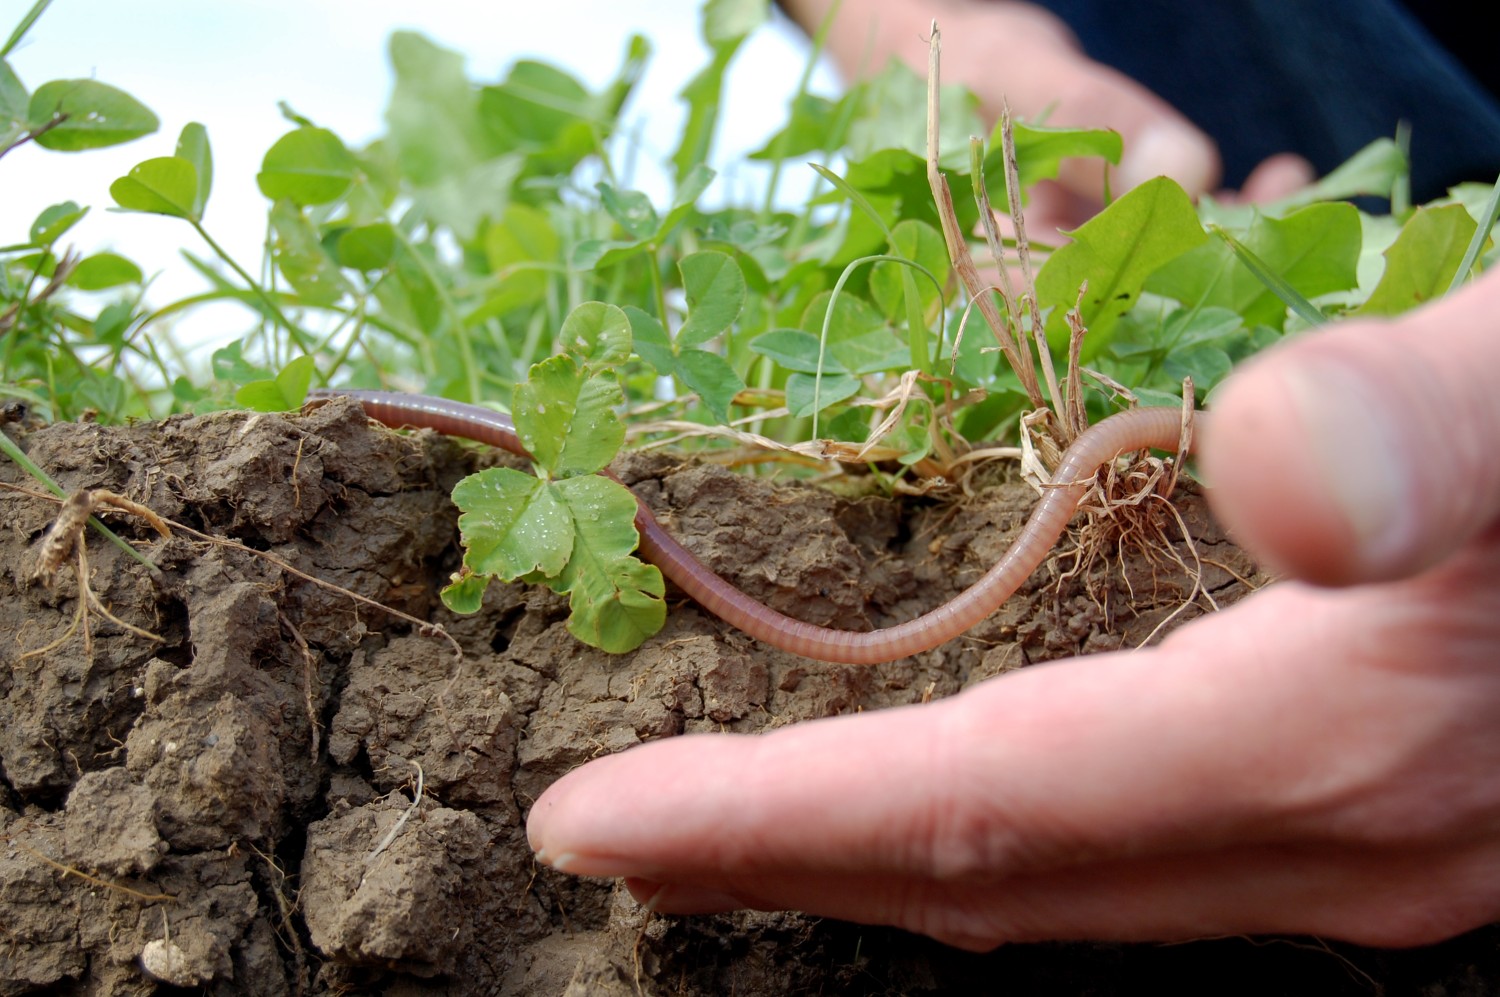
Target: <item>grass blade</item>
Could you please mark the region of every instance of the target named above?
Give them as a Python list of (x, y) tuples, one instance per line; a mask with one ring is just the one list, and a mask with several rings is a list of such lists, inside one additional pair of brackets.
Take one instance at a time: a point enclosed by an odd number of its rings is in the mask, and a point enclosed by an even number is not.
[(811, 163), (813, 169), (876, 223), (882, 231), (888, 243), (893, 239), (890, 227), (864, 196), (845, 179), (821, 164)]
[(23, 17), (4, 44), (0, 49), (0, 58), (7, 57), (20, 42), (50, 4), (52, 0), (38, 0)]
[(1279, 274), (1274, 271), (1257, 255), (1222, 227), (1213, 224), (1209, 229), (1224, 240), (1245, 267), (1296, 314), (1309, 324), (1314, 326), (1326, 324), (1328, 318), (1323, 313)]
[(1448, 290), (1451, 294), (1466, 280), (1485, 245), (1500, 213), (1500, 177), (1497, 177), (1490, 199), (1457, 271), (1455, 273)]

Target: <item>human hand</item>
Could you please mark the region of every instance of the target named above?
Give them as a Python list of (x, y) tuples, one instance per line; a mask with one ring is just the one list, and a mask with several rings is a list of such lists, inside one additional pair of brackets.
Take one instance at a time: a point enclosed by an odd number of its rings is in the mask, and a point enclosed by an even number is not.
[[(1038, 5), (1013, 0), (863, 0), (843, 6), (828, 39), (827, 50), (846, 77), (880, 71), (893, 55), (925, 74), (931, 23), (935, 17), (944, 36), (942, 79), (962, 83), (976, 94), (989, 121), (997, 120), (1006, 101), (1017, 116), (1035, 122), (1045, 113), (1048, 125), (1113, 128), (1123, 136), (1122, 162), (1111, 171), (1110, 186), (1116, 194), (1163, 174), (1177, 181), (1193, 197), (1210, 192), (1221, 198), (1261, 203), (1286, 196), (1314, 180), (1314, 170), (1303, 157), (1287, 154), (1270, 157), (1252, 172), (1238, 191), (1222, 191), (1219, 152), (1211, 139), (1163, 99), (1121, 72), (1088, 58), (1066, 23)], [(1076, 227), (1099, 211), (1105, 187), (1102, 164), (1095, 160), (1065, 160), (1058, 181), (1038, 184), (1032, 190), (1026, 219), (1034, 239), (1057, 242), (1057, 231)], [(783, 0), (782, 7), (809, 32), (826, 16), (832, 0)]]
[(1460, 293), (1390, 324), (1357, 322), (1295, 340), (1250, 364), (1225, 386), (1201, 453), (1218, 513), (1266, 563), (1339, 589), (1288, 580), (1183, 628), (1156, 648), (1027, 668), (933, 704), (817, 721), (763, 735), (676, 737), (589, 763), (556, 783), (534, 804), (527, 830), (542, 862), (572, 874), (625, 877), (632, 894), (662, 913), (784, 908), (910, 929), (974, 950), (1008, 941), (1062, 938), (1160, 939), (1252, 932), (1312, 933), (1374, 944), (1415, 944), (1439, 939), (1500, 916), (1500, 460), (1500, 395), (1488, 382), (1500, 355), (1500, 275), (1491, 274)]

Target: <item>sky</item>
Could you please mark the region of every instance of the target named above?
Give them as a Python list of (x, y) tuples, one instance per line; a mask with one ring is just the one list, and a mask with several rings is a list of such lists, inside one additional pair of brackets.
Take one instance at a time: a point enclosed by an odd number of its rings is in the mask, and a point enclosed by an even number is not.
[[(214, 185), (203, 223), (210, 233), (253, 273), (259, 265), (267, 204), (253, 181), (265, 150), (291, 126), (276, 107), (279, 99), (356, 147), (379, 135), (392, 80), (384, 49), (391, 31), (414, 30), (465, 55), (471, 79), (496, 82), (518, 57), (561, 65), (596, 90), (615, 74), (632, 31), (649, 37), (654, 55), (625, 119), (640, 125), (644, 153), (636, 184), (661, 198), (666, 174), (647, 172), (674, 147), (684, 113), (675, 93), (707, 60), (699, 35), (697, 0), (526, 0), (433, 0), (254, 0), (55, 0), (8, 61), (29, 90), (53, 79), (94, 78), (128, 91), (162, 118), (158, 133), (118, 147), (68, 155), (25, 145), (0, 160), (0, 245), (22, 240), (35, 215), (46, 205), (71, 199), (93, 210), (67, 237), (83, 252), (114, 248), (158, 276), (149, 298), (158, 304), (205, 288), (177, 254), (181, 246), (208, 255), (188, 226), (174, 219), (111, 212), (108, 185), (142, 159), (171, 154), (181, 127), (192, 120), (206, 125), (215, 161)], [(787, 24), (779, 22), (750, 38), (727, 79), (724, 121), (714, 163), (722, 168), (757, 146), (782, 122), (807, 56), (807, 42)], [(0, 0), (0, 39), (20, 18), (32, 0)], [(814, 78), (815, 91), (834, 93), (838, 82), (823, 68)]]

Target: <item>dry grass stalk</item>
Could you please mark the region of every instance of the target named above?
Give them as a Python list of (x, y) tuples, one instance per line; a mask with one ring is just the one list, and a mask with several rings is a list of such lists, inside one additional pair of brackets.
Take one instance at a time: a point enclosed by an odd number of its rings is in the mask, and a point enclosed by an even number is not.
[(927, 171), (929, 184), (935, 201), (950, 259), (968, 293), (990, 325), (1002, 352), (1019, 378), (1032, 406), (1043, 409), (1046, 403), (1036, 378), (1027, 343), (1014, 335), (992, 300), (991, 293), (994, 289), (980, 278), (967, 244), (967, 235), (959, 227), (949, 185), (938, 167), (939, 149), (938, 126), (940, 111), (939, 93), (941, 36), (934, 20), (929, 48), (927, 147)]
[(73, 866), (55, 860), (36, 849), (17, 839), (14, 835), (0, 834), (0, 840), (4, 840), (46, 865), (63, 874), (64, 878), (75, 877), (97, 887), (129, 896), (144, 903), (174, 902), (177, 898), (172, 895), (161, 893), (147, 893), (87, 873)]
[[(1014, 142), (1013, 120), (1007, 101), (1002, 102), (1002, 153), (1005, 166), (1008, 204), (1015, 233), (1018, 261), (1020, 265), (1025, 289), (1023, 293), (1043, 370), (1055, 404), (1058, 397), (1057, 381), (1035, 291), (1035, 283), (1031, 264), (1030, 245), (1021, 203), (1019, 174)], [(1066, 436), (1062, 441), (1064, 446), (1071, 442), (1072, 437)]]

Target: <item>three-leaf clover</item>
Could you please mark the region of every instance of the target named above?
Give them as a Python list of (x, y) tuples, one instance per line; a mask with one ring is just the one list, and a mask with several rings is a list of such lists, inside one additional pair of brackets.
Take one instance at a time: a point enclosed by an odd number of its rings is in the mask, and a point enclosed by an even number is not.
[(536, 476), (508, 468), (491, 468), (465, 478), (453, 491), (465, 548), (463, 569), (443, 592), (444, 602), (457, 613), (477, 610), (489, 577), (543, 584), (570, 597), (569, 630), (582, 641), (615, 654), (635, 649), (665, 621), (664, 583), (660, 571), (632, 555), (640, 539), (634, 524), (638, 502), (622, 484), (600, 474), (624, 442), (624, 426), (616, 412), (624, 396), (612, 367), (630, 355), (629, 323), (615, 306), (589, 302), (577, 307), (564, 324), (563, 339), (572, 349), (531, 366), (529, 379), (515, 389), (512, 410), (518, 437), (533, 457)]

